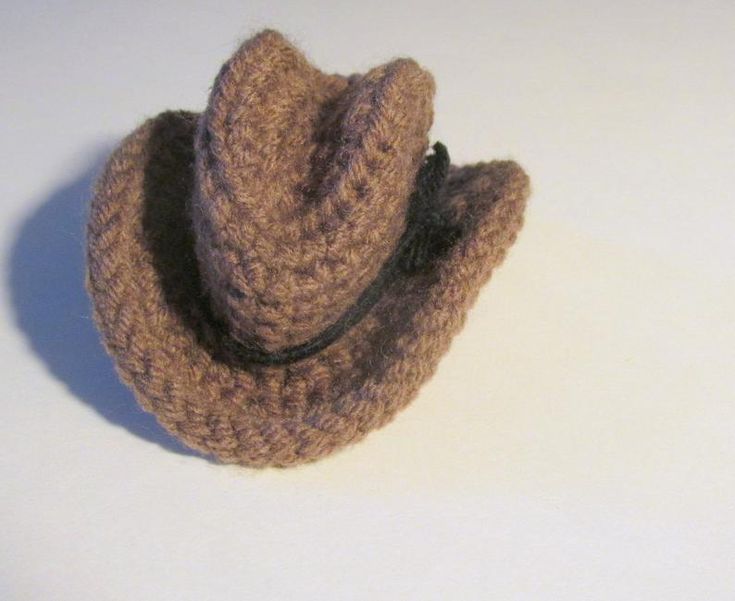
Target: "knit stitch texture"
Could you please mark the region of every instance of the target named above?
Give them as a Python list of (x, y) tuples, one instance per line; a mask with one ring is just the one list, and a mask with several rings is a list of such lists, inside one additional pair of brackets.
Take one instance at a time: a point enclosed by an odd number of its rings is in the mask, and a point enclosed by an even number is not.
[(425, 269), (397, 273), (368, 314), (324, 350), (292, 364), (279, 366), (243, 364), (222, 341), (222, 326), (235, 341), (275, 351), (313, 339), (350, 308), (392, 255), (406, 226), (411, 195), (429, 143), (434, 87), (433, 77), (410, 59), (398, 59), (359, 76), (324, 75), (277, 32), (265, 31), (244, 43), (219, 72), (204, 113), (166, 112), (146, 122), (123, 141), (109, 160), (94, 192), (88, 224), (88, 289), (93, 300), (95, 320), (122, 379), (132, 388), (139, 403), (185, 444), (226, 462), (254, 466), (287, 466), (320, 458), (385, 424), (415, 396), (421, 384), (429, 378), (493, 268), (500, 263), (519, 231), (529, 187), (526, 175), (515, 162), (502, 161), (450, 168), (440, 202), (461, 236)]

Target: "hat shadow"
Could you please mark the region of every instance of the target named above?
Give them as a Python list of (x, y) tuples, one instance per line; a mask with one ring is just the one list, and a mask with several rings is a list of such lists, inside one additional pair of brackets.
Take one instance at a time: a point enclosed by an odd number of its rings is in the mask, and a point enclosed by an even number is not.
[(110, 144), (98, 147), (81, 174), (53, 190), (22, 223), (9, 255), (8, 275), (11, 300), (17, 325), (27, 337), (31, 347), (55, 378), (63, 382), (76, 398), (90, 407), (111, 424), (124, 428), (134, 435), (176, 454), (204, 457), (198, 453), (186, 447), (166, 432), (153, 416), (139, 407), (131, 391), (121, 383), (109, 358), (102, 345), (91, 316), (91, 304), (85, 289), (85, 230), (88, 205), (94, 181), (111, 150)]

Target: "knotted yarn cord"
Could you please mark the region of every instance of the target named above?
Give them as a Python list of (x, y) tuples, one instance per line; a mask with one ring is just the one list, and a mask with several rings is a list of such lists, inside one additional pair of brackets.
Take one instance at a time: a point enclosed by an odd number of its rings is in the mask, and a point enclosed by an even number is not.
[(361, 320), (380, 299), (383, 292), (399, 271), (408, 274), (420, 272), (436, 258), (442, 255), (454, 244), (461, 234), (460, 227), (451, 224), (442, 206), (443, 191), (449, 171), (450, 159), (447, 149), (442, 143), (436, 142), (433, 146), (434, 153), (426, 157), (417, 175), (416, 186), (409, 203), (406, 228), (394, 252), (384, 264), (376, 277), (362, 292), (355, 303), (336, 321), (310, 340), (303, 343), (275, 351), (267, 351), (255, 345), (242, 342), (231, 336), (224, 325), (219, 325), (223, 346), (242, 363), (274, 366), (290, 364), (313, 355), (325, 349)]

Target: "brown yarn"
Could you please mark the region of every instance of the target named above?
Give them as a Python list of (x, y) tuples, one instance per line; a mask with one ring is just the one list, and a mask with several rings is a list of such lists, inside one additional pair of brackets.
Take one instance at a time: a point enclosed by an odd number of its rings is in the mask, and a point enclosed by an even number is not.
[(239, 340), (273, 352), (312, 339), (353, 305), (395, 250), (406, 225), (409, 199), (428, 144), (434, 86), (431, 76), (406, 58), (349, 78), (320, 73), (278, 33), (267, 30), (246, 42), (220, 70), (205, 113), (166, 112), (148, 121), (124, 140), (109, 160), (92, 200), (88, 230), (88, 284), (102, 336), (123, 380), (132, 387), (140, 404), (186, 444), (224, 461), (256, 466), (295, 464), (319, 458), (388, 422), (433, 372), (481, 287), (517, 236), (528, 191), (528, 179), (515, 162), (503, 161), (450, 169), (442, 200), (448, 218), (462, 234), (423, 270), (397, 272), (369, 313), (326, 349), (293, 364), (278, 366), (242, 364), (221, 341), (211, 313)]

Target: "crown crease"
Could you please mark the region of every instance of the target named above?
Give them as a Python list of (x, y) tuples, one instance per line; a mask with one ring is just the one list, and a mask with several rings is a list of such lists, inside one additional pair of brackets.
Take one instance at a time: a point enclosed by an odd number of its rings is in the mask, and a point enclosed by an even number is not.
[(207, 109), (200, 119), (196, 139), (197, 184), (191, 205), (200, 270), (213, 307), (236, 339), (273, 351), (308, 341), (338, 319), (355, 301), (393, 251), (405, 226), (407, 208), (416, 173), (428, 146), (427, 134), (432, 122), (433, 78), (410, 59), (399, 59), (358, 76), (326, 75), (310, 64), (302, 54), (277, 33), (268, 30), (245, 43), (222, 68), (211, 93)]

